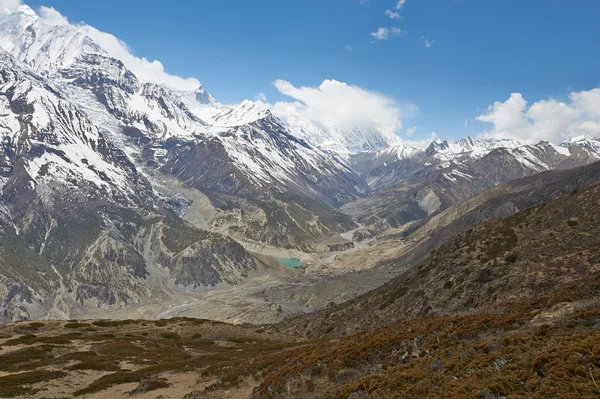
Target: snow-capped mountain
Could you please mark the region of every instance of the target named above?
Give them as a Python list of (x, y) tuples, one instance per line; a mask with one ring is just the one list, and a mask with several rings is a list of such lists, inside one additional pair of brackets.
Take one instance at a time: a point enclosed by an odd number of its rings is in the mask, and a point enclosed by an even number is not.
[[(154, 288), (154, 281), (191, 288), (227, 283), (235, 284), (251, 271), (257, 270), (261, 267), (241, 246), (229, 238), (192, 228), (171, 213), (161, 211), (157, 197), (150, 184), (122, 150), (113, 144), (84, 113), (45, 78), (0, 49), (0, 141), (3, 152), (0, 164), (0, 320), (52, 317), (68, 317), (75, 306), (121, 307), (152, 298), (159, 300), (165, 293)], [(162, 272), (156, 272), (155, 262), (161, 262)]]
[(392, 164), (402, 160), (409, 159), (413, 157), (418, 156), (423, 153), (423, 150), (415, 147), (404, 144), (399, 144), (382, 149), (373, 151), (365, 151), (359, 152), (350, 156), (349, 162), (353, 170), (360, 174), (364, 174), (376, 169)]
[(207, 122), (208, 122), (218, 130), (223, 127), (229, 127), (240, 126), (254, 122), (272, 115), (266, 104), (260, 101), (252, 102), (254, 101), (244, 100), (243, 102), (230, 106), (221, 106), (220, 109), (216, 109), (217, 113), (210, 114), (205, 111), (204, 112), (200, 111), (200, 115), (204, 115)]
[[(600, 159), (600, 138), (591, 137), (586, 135), (575, 137), (567, 140), (560, 144), (560, 146), (566, 148), (575, 152), (580, 156), (587, 154), (590, 158)], [(585, 154), (581, 154), (582, 151)]]
[[(302, 210), (307, 217), (293, 217), (287, 212), (280, 212), (272, 223), (283, 229), (301, 223), (308, 226), (297, 226), (305, 240), (321, 238), (352, 225), (346, 218), (324, 216), (336, 212), (323, 204), (336, 205), (357, 198), (365, 188), (355, 174), (338, 155), (325, 151), (295, 136), (263, 103), (247, 101), (231, 106), (221, 105), (201, 87), (191, 91), (183, 91), (142, 79), (127, 68), (123, 61), (115, 58), (76, 27), (69, 25), (50, 25), (25, 5), (18, 12), (2, 16), (0, 20), (0, 45), (51, 83), (57, 92), (77, 106), (96, 126), (113, 145), (121, 150), (159, 187), (163, 184), (152, 176), (160, 174), (170, 174), (210, 196), (226, 195), (245, 196), (236, 206), (257, 206), (247, 204), (259, 199), (263, 203), (275, 201), (276, 207), (282, 206), (290, 196), (298, 196), (314, 203)], [(250, 230), (235, 227), (243, 221), (222, 222), (230, 216), (221, 207), (231, 208), (230, 199), (216, 201), (218, 220), (207, 223), (222, 233), (224, 224), (232, 227), (225, 232), (246, 239)], [(267, 231), (259, 233), (262, 239), (276, 234), (282, 245), (308, 246), (292, 234), (282, 234)], [(314, 217), (314, 211), (322, 215), (313, 226), (308, 224)], [(250, 238), (257, 239), (256, 232)]]
[(435, 139), (425, 151), (408, 145), (384, 127), (347, 122), (326, 124), (299, 114), (279, 113), (272, 106), (256, 100), (233, 105), (220, 104), (201, 86), (184, 91), (140, 76), (75, 25), (50, 23), (25, 5), (14, 13), (0, 13), (0, 209), (0, 296), (0, 319), (33, 317), (48, 312), (48, 304), (63, 304), (58, 315), (67, 317), (73, 305), (117, 307), (164, 295), (163, 286), (190, 289), (221, 284), (234, 284), (263, 267), (244, 249), (270, 246), (312, 251), (333, 235), (358, 227), (352, 218), (336, 209), (340, 207), (362, 222), (382, 221), (394, 227), (428, 216), (498, 183), (552, 169), (572, 167), (600, 159), (600, 140), (587, 137), (576, 138), (557, 146), (545, 142), (525, 146), (510, 140), (476, 140), (469, 138), (454, 143)]
[(81, 88), (93, 94), (94, 99), (90, 100), (84, 98), (86, 93), (68, 92), (68, 96), (85, 108), (94, 106), (88, 102), (98, 101), (121, 122), (135, 128), (147, 131), (152, 137), (190, 136), (205, 124), (189, 110), (186, 103), (196, 105), (215, 101), (200, 87), (192, 92), (177, 92), (157, 84), (141, 80), (125, 67), (123, 62), (110, 56), (102, 47), (75, 27), (70, 25), (52, 25), (40, 17), (28, 6), (21, 6), (19, 12), (0, 14), (0, 47), (41, 75), (51, 80), (57, 89), (65, 93), (72, 88)]
[[(515, 140), (509, 139), (474, 139), (470, 137), (459, 141), (448, 141), (435, 138), (425, 150), (403, 145), (391, 147), (382, 150), (361, 152), (350, 156), (350, 164), (353, 169), (364, 177), (369, 186), (376, 189), (407, 178), (410, 174), (419, 170), (424, 166), (433, 170), (440, 170), (457, 167), (464, 164), (472, 164), (475, 160), (483, 158), (495, 151), (504, 154), (511, 159), (510, 164), (515, 168), (541, 172), (559, 167), (563, 168), (587, 163), (600, 158), (600, 140), (585, 136), (563, 142), (559, 146), (548, 142), (541, 142), (535, 145), (525, 145)], [(511, 173), (509, 168), (505, 173)]]
[(44, 22), (30, 7), (22, 5), (17, 12), (7, 13), (0, 13), (0, 24), (2, 32), (0, 39), (0, 47), (21, 61), (27, 64), (35, 71), (44, 75), (73, 64), (77, 58), (84, 54), (104, 54), (101, 48), (88, 37), (79, 32), (76, 28), (64, 25), (56, 26)]
[(341, 209), (365, 225), (376, 225), (380, 228), (395, 227), (425, 219), (455, 204), (462, 202), (483, 191), (502, 183), (556, 169), (567, 169), (588, 164), (597, 160), (579, 145), (567, 143), (559, 146), (544, 141), (534, 145), (520, 145), (513, 141), (507, 142), (508, 146), (499, 145), (500, 141), (481, 141), (469, 139), (455, 145), (441, 140), (435, 140), (426, 150), (407, 158), (366, 171), (364, 177), (369, 186), (376, 190), (375, 194), (345, 205)]
[(327, 125), (323, 123), (308, 119), (307, 117), (297, 114), (275, 114), (284, 121), (293, 135), (313, 145), (328, 151), (334, 152), (346, 159), (351, 155), (357, 153), (364, 151), (370, 151), (382, 149), (403, 144), (401, 139), (392, 132), (388, 132), (379, 126), (369, 125), (365, 125), (361, 126), (350, 123), (342, 124), (333, 124)]
[[(82, 190), (81, 195), (92, 195), (117, 203), (133, 204), (148, 197), (145, 180), (139, 176), (133, 164), (100, 133), (98, 129), (78, 108), (68, 101), (55, 89), (27, 68), (20, 65), (10, 56), (0, 49), (0, 90), (3, 94), (0, 98), (0, 106), (3, 110), (0, 116), (0, 140), (3, 144), (4, 158), (2, 165), (3, 173), (8, 179), (3, 194), (7, 196), (14, 182), (15, 169), (22, 169), (26, 174), (19, 177), (29, 179), (31, 189), (50, 193), (52, 187), (63, 186), (67, 193), (74, 188)], [(83, 186), (89, 189), (83, 192)]]
[(448, 161), (465, 156), (472, 158), (476, 158), (484, 156), (494, 149), (501, 148), (515, 148), (523, 145), (516, 140), (506, 139), (475, 139), (469, 137), (455, 142), (450, 142), (435, 138), (425, 151), (428, 156), (434, 156), (439, 159), (444, 159)]
[[(339, 159), (293, 137), (272, 115), (264, 103), (247, 101), (233, 106), (225, 106), (220, 104), (201, 88), (191, 92), (176, 91), (165, 86), (143, 81), (126, 68), (123, 62), (112, 57), (90, 38), (71, 25), (50, 25), (26, 6), (22, 6), (19, 12), (2, 15), (0, 21), (1, 47), (42, 75), (48, 77), (58, 89), (91, 114), (100, 117), (103, 129), (117, 141), (123, 141), (121, 134), (135, 139), (137, 144), (160, 143), (174, 137), (184, 140), (198, 141), (219, 140), (228, 158), (241, 173), (258, 185), (284, 183), (300, 180), (296, 175), (303, 165), (313, 167), (313, 173), (348, 173), (347, 168)], [(246, 136), (233, 127), (245, 126), (260, 120), (270, 120), (262, 125), (265, 129), (272, 128), (283, 134), (299, 153), (299, 157), (292, 161), (288, 153), (290, 148), (278, 147), (282, 142), (260, 140), (260, 135)], [(305, 188), (309, 194), (315, 191), (315, 197), (324, 198), (313, 187)], [(328, 164), (321, 172), (314, 167)], [(238, 140), (237, 136), (248, 138), (247, 146), (243, 140)]]

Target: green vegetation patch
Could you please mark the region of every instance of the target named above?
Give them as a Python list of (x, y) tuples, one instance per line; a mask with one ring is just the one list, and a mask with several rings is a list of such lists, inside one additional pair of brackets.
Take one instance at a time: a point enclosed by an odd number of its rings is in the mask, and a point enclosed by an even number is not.
[(76, 329), (86, 327), (90, 327), (91, 325), (87, 323), (77, 322), (69, 322), (64, 325), (64, 328), (71, 329)]
[(140, 322), (133, 320), (99, 320), (97, 321), (92, 322), (92, 326), (93, 325), (97, 327), (118, 327), (127, 325), (132, 324), (136, 324)]
[(48, 381), (64, 377), (68, 374), (62, 371), (33, 371), (23, 373), (7, 375), (7, 376), (0, 377), (0, 397), (12, 397), (35, 394), (40, 389), (34, 389), (27, 386), (46, 381)]

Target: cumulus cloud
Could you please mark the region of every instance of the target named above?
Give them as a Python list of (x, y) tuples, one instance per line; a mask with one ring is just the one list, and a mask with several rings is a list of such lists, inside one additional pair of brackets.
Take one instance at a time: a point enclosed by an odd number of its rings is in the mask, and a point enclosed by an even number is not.
[(430, 48), (435, 44), (435, 40), (428, 39), (427, 37), (422, 36), (419, 41), (419, 43), (423, 44), (425, 48)]
[(0, 12), (4, 13), (8, 13), (16, 11), (22, 4), (22, 0), (0, 0)]
[(296, 101), (290, 102), (284, 101), (273, 104), (273, 112), (278, 115), (285, 116), (299, 114), (310, 120), (318, 122), (327, 126), (338, 126), (350, 123), (356, 126), (377, 126), (383, 133), (394, 133), (402, 128), (401, 118), (416, 112), (416, 107), (412, 105), (399, 106), (393, 99), (380, 93), (366, 90), (359, 87), (334, 80), (326, 80), (318, 87), (296, 87), (286, 80), (276, 80), (273, 85), (282, 93)]
[(267, 102), (267, 98), (265, 94), (261, 92), (255, 95), (255, 101)]
[[(134, 55), (129, 47), (122, 41), (113, 35), (99, 30), (85, 23), (71, 24), (66, 17), (54, 8), (41, 6), (39, 10), (39, 15), (47, 23), (51, 25), (71, 25), (89, 37), (111, 56), (123, 62), (125, 66), (143, 81), (162, 84), (178, 90), (194, 90), (200, 86), (200, 82), (193, 78), (183, 78), (166, 72), (161, 62), (157, 61), (150, 61), (143, 57), (138, 57)], [(0, 0), (0, 9), (17, 4), (21, 2), (14, 0)]]
[(397, 35), (401, 35), (405, 33), (402, 29), (396, 27), (388, 28), (380, 27), (377, 31), (370, 33), (370, 37), (371, 36), (378, 40), (387, 40), (390, 35), (390, 34)]
[(395, 12), (389, 9), (385, 11), (385, 15), (389, 17), (391, 19), (400, 19), (401, 17), (401, 15), (397, 12)]
[(529, 105), (520, 93), (514, 93), (504, 102), (496, 102), (488, 107), (485, 113), (475, 118), (479, 121), (492, 124), (493, 128), (480, 134), (483, 137), (496, 137), (517, 139), (529, 143), (536, 143), (542, 140), (547, 140), (558, 143), (572, 137), (583, 135), (600, 136), (600, 87), (588, 91), (574, 92), (569, 95), (567, 102), (562, 102), (552, 99), (539, 101)]
[(415, 136), (414, 135), (417, 129), (417, 127), (413, 127), (408, 129), (407, 128), (406, 135), (409, 137)]

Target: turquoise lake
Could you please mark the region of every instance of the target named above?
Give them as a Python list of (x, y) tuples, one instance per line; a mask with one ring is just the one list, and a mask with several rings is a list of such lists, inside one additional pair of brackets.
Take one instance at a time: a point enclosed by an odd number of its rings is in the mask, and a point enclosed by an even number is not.
[(276, 258), (277, 261), (283, 265), (289, 267), (297, 268), (299, 267), (303, 264), (301, 260), (294, 258)]

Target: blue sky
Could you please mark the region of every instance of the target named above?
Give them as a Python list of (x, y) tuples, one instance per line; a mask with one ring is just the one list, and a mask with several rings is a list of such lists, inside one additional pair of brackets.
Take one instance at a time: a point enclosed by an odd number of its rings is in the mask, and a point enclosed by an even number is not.
[[(160, 60), (170, 74), (198, 78), (213, 96), (223, 102), (232, 103), (264, 93), (270, 103), (286, 98), (271, 84), (277, 79), (289, 81), (295, 86), (318, 86), (326, 79), (333, 79), (391, 96), (400, 104), (414, 104), (420, 111), (402, 118), (404, 128), (419, 127), (413, 138), (425, 138), (434, 130), (441, 137), (458, 138), (483, 131), (487, 124), (473, 121), (492, 103), (507, 100), (512, 92), (519, 92), (529, 103), (550, 98), (566, 101), (570, 92), (594, 89), (600, 86), (600, 22), (600, 0), (407, 0), (401, 9), (395, 10), (398, 0), (260, 0), (256, 1), (130, 0), (25, 0), (33, 8), (43, 5), (54, 7), (72, 22), (83, 21), (126, 42), (135, 55)], [(378, 40), (370, 34), (380, 28), (401, 28), (402, 34), (389, 33), (387, 40)], [(398, 12), (402, 18), (393, 20), (384, 14), (386, 10)], [(427, 49), (422, 37), (435, 42)]]

